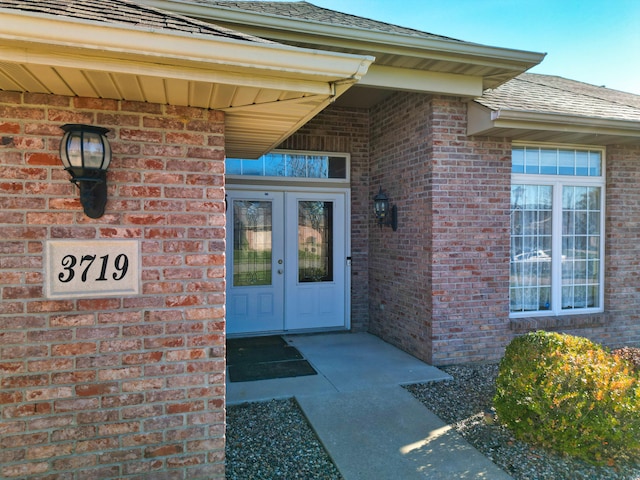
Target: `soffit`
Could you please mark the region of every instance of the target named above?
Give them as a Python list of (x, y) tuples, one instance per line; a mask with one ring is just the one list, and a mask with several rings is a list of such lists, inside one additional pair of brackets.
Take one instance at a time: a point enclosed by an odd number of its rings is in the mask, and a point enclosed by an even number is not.
[[(371, 55), (375, 57), (375, 66), (396, 69), (402, 74), (408, 70), (470, 77), (478, 79), (477, 96), (486, 88), (493, 88), (536, 65), (542, 61), (544, 54), (486, 46), (462, 41), (348, 15), (314, 6), (306, 2), (229, 2), (209, 0), (184, 1), (180, 0), (139, 0), (142, 2), (264, 38), (291, 45), (346, 53)], [(400, 89), (391, 81), (386, 85), (370, 85), (376, 88)], [(367, 75), (359, 83), (368, 87)]]
[(240, 34), (242, 38), (109, 23), (0, 8), (0, 90), (113, 99), (216, 109), (226, 112), (226, 152), (228, 156), (254, 158), (272, 149), (309, 119), (342, 94), (365, 73), (373, 58), (358, 56), (305, 50), (256, 39)]

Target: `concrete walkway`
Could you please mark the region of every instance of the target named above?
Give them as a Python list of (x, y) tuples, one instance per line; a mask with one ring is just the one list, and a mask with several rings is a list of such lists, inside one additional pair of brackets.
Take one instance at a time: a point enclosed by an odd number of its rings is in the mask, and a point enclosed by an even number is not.
[(476, 450), (400, 385), (451, 378), (447, 374), (414, 358), (370, 334), (331, 333), (314, 335), (286, 336), (286, 340), (298, 349), (317, 371), (318, 375), (292, 378), (227, 384), (227, 403), (232, 404), (281, 398), (295, 397), (312, 426), (345, 480), (478, 479), (505, 480), (512, 478)]

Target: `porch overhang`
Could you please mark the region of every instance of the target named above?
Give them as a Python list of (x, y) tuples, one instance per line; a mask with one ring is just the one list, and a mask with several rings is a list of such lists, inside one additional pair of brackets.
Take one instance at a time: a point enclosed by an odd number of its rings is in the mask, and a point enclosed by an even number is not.
[(475, 135), (505, 138), (521, 141), (600, 145), (629, 144), (640, 145), (640, 122), (636, 121), (590, 117), (553, 113), (543, 113), (503, 109), (494, 110), (472, 101), (468, 103), (468, 119), (467, 134), (471, 136)]
[(273, 15), (212, 3), (185, 2), (177, 0), (139, 0), (143, 3), (213, 23), (286, 44), (361, 55), (371, 55), (375, 57), (375, 62), (350, 95), (361, 89), (397, 90), (461, 96), (471, 98), (480, 96), (485, 89), (494, 88), (535, 66), (544, 59), (545, 54), (519, 50), (488, 46), (437, 36), (412, 35), (407, 33), (385, 32), (361, 27), (356, 24), (346, 25)]
[(180, 106), (190, 106), (224, 111), (226, 115), (226, 155), (235, 157), (256, 158), (272, 149), (337, 98), (362, 77), (374, 59), (366, 56), (304, 49), (265, 41), (252, 41), (122, 24), (98, 22), (10, 9), (0, 9), (0, 90), (134, 101)]

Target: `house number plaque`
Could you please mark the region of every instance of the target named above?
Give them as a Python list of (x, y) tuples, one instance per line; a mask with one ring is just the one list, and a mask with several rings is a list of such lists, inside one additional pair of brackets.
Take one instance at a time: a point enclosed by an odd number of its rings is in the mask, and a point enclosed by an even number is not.
[(137, 240), (60, 240), (46, 242), (46, 253), (45, 289), (47, 298), (73, 298), (135, 295), (139, 293), (139, 245)]

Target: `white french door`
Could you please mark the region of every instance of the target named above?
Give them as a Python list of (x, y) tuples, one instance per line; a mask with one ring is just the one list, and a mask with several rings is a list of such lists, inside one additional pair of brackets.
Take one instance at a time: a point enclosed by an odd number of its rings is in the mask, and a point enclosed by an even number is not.
[(347, 192), (322, 192), (255, 190), (227, 190), (227, 334), (279, 332), (348, 327), (348, 281)]

